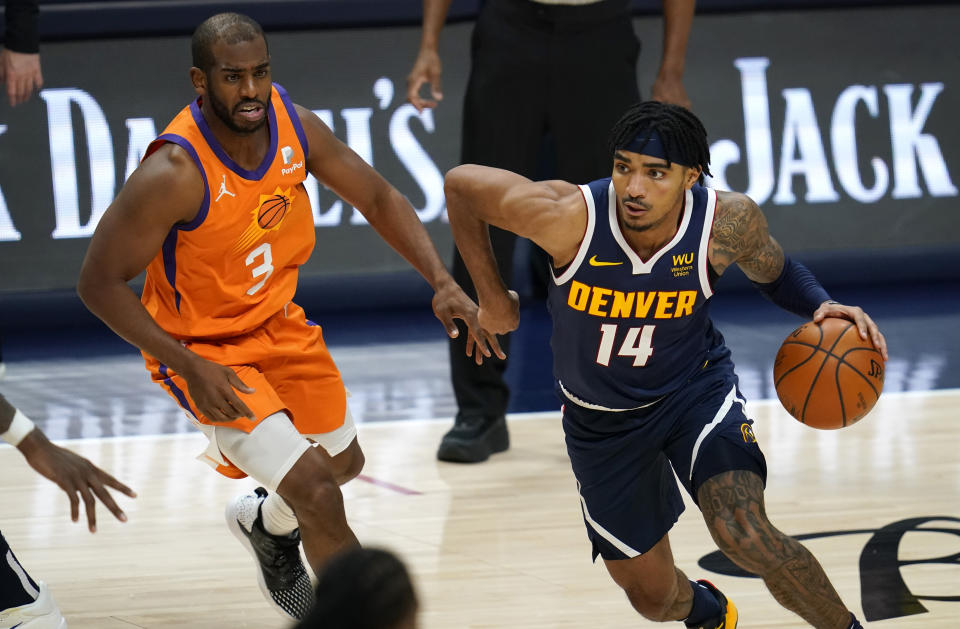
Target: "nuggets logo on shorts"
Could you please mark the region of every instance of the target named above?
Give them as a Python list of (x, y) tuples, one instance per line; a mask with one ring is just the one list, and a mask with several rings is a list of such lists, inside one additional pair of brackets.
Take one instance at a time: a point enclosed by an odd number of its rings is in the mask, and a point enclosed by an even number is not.
[(278, 186), (272, 195), (260, 194), (257, 207), (251, 211), (253, 219), (242, 235), (234, 248), (235, 252), (244, 251), (257, 241), (268, 231), (278, 229), (294, 196), (290, 187), (284, 190)]
[(751, 425), (747, 423), (743, 423), (740, 428), (741, 432), (743, 438), (746, 443), (756, 443), (757, 441)]

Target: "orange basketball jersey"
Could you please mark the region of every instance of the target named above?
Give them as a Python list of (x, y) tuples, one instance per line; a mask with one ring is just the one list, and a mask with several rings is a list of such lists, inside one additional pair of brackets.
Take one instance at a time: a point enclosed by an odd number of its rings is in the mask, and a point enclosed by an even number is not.
[(192, 158), (204, 179), (204, 197), (196, 217), (188, 223), (173, 226), (159, 252), (147, 267), (142, 303), (164, 331), (179, 339), (221, 338), (241, 335), (258, 327), (294, 297), (299, 268), (308, 258), (316, 242), (310, 204), (302, 182), (306, 179), (307, 139), (295, 109), (283, 87), (274, 84), (267, 110), (270, 144), (261, 165), (254, 171), (246, 170), (234, 162), (218, 143), (200, 111), (199, 98), (182, 110), (146, 151), (144, 161), (167, 141), (181, 146)]

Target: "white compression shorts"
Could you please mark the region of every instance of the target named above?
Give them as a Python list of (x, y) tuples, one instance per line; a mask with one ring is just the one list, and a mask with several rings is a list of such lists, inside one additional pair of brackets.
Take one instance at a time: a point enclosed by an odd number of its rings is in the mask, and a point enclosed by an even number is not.
[(296, 429), (286, 414), (281, 412), (270, 415), (249, 433), (221, 426), (197, 425), (210, 439), (210, 446), (198, 458), (215, 467), (226, 462), (222, 458), (227, 457), (235, 466), (269, 490), (274, 491), (291, 468), (314, 441), (332, 457), (344, 451), (356, 437), (357, 430), (348, 405), (342, 426), (329, 433), (302, 435)]

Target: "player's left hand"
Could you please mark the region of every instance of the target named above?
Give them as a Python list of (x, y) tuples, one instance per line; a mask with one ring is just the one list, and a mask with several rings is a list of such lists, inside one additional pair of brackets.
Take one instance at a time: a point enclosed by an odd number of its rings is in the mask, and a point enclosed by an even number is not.
[(477, 364), (481, 364), (484, 357), (488, 358), (495, 354), (499, 359), (506, 359), (506, 354), (501, 348), (496, 335), (489, 333), (481, 327), (478, 321), (478, 308), (475, 302), (468, 297), (457, 283), (451, 280), (437, 288), (432, 301), (432, 305), (435, 316), (442, 322), (450, 338), (456, 338), (461, 333), (453, 319), (461, 319), (467, 326), (469, 335), (466, 342), (466, 355), (474, 357)]
[(813, 323), (819, 323), (827, 317), (843, 318), (852, 321), (856, 324), (861, 338), (865, 340), (869, 338), (875, 347), (881, 354), (885, 361), (889, 359), (885, 338), (874, 321), (859, 306), (850, 306), (830, 301), (826, 301), (814, 312)]
[(56, 484), (68, 495), (71, 507), (71, 518), (75, 523), (79, 518), (79, 503), (81, 499), (84, 503), (87, 517), (88, 527), (91, 533), (96, 532), (96, 499), (100, 500), (104, 505), (119, 521), (127, 522), (127, 517), (106, 489), (110, 487), (132, 498), (136, 498), (136, 493), (124, 484), (85, 458), (54, 444), (39, 430), (33, 430), (18, 446), (28, 462), (36, 471)]

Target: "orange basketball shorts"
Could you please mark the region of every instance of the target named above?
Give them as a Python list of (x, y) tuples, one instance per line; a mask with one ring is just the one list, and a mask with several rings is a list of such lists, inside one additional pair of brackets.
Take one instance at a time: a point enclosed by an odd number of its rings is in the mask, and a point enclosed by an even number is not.
[(161, 385), (187, 413), (199, 423), (238, 429), (248, 433), (267, 417), (282, 410), (286, 412), (299, 432), (306, 435), (327, 433), (343, 426), (346, 410), (346, 393), (341, 376), (324, 342), (321, 327), (306, 318), (303, 309), (291, 302), (256, 329), (244, 335), (221, 339), (183, 341), (184, 346), (205, 359), (232, 368), (244, 383), (256, 391), (250, 394), (234, 391), (254, 414), (252, 418), (243, 417), (230, 422), (215, 422), (200, 413), (190, 396), (186, 381), (178, 374), (144, 352), (145, 363), (153, 381)]

